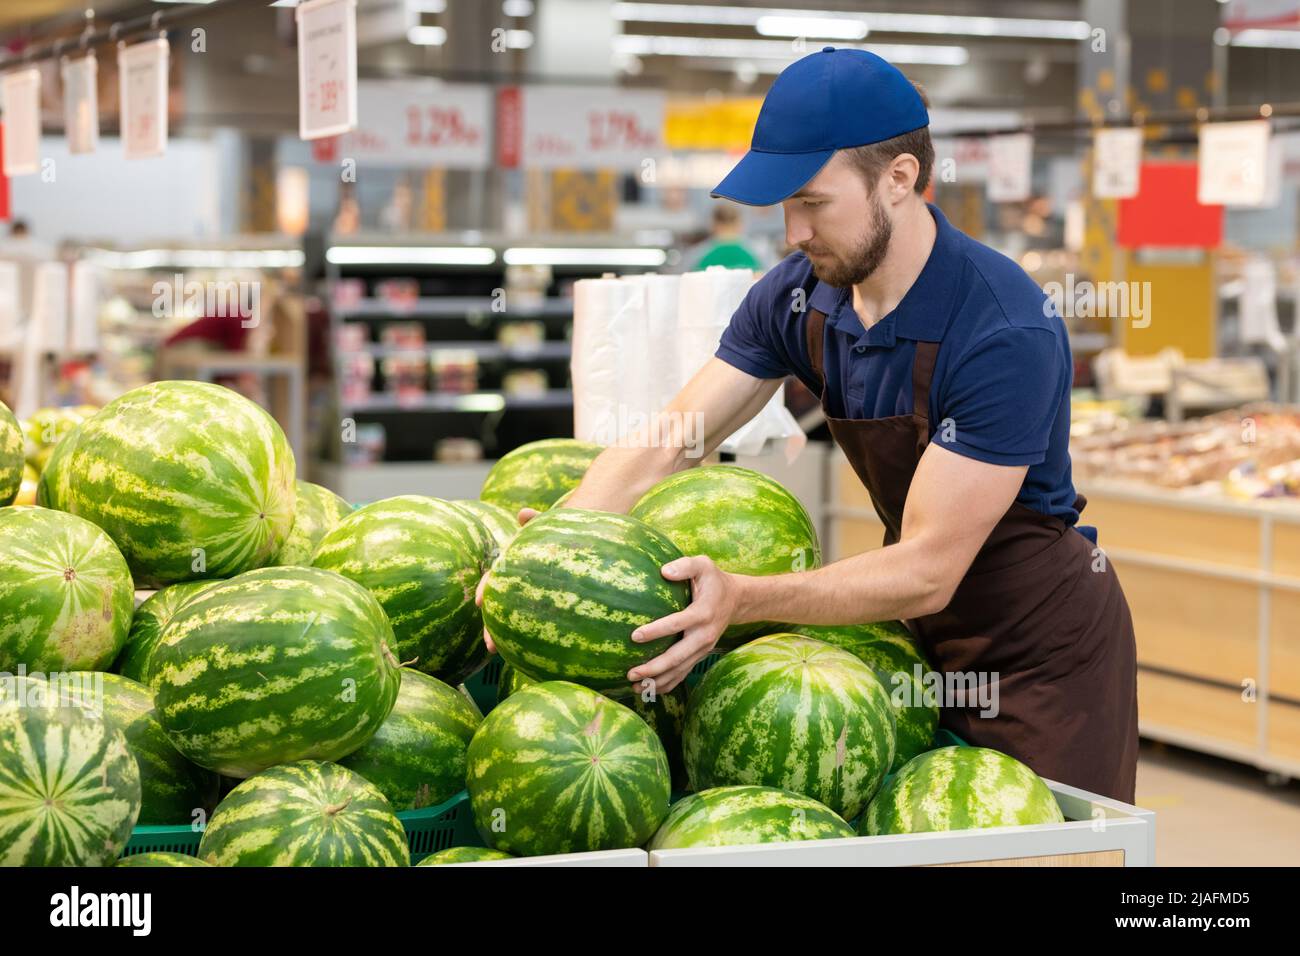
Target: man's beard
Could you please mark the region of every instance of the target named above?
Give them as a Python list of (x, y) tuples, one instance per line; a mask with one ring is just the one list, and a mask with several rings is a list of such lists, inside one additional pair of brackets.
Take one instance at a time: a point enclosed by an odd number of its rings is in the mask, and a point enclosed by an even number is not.
[(876, 198), (872, 204), (871, 233), (859, 241), (846, 260), (836, 255), (830, 261), (814, 262), (813, 273), (819, 281), (836, 288), (843, 288), (863, 282), (878, 268), (887, 254), (892, 232), (892, 224), (881, 202)]

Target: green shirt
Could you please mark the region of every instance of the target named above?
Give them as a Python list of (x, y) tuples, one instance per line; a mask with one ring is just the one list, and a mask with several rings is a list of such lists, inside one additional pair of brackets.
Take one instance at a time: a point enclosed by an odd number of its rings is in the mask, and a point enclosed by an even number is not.
[(701, 258), (695, 268), (702, 270), (710, 266), (723, 266), (728, 268), (758, 270), (762, 269), (762, 264), (747, 247), (737, 240), (719, 240)]

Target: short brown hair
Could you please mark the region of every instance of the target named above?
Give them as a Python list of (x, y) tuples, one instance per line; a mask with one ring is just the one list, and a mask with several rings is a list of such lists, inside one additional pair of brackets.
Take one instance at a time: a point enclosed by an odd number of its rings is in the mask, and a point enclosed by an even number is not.
[[(935, 160), (935, 154), (929, 128), (926, 126), (880, 142), (843, 150), (850, 162), (862, 173), (871, 189), (887, 165), (901, 154), (912, 154), (917, 160), (920, 168), (914, 187), (916, 193), (923, 194), (928, 186)], [(928, 96), (921, 84), (913, 83), (925, 106), (930, 107)]]

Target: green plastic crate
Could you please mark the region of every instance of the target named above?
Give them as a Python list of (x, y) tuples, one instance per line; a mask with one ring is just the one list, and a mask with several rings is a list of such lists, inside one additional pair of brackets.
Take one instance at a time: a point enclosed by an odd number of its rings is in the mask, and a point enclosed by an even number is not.
[(499, 655), (493, 655), (485, 666), (464, 681), (464, 686), (479, 709), (485, 715), (493, 709), (498, 701), (498, 688), (503, 662)]

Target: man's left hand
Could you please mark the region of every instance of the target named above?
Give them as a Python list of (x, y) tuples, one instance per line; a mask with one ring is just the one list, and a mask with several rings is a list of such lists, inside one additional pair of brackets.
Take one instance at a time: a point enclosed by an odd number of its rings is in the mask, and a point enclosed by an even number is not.
[(692, 599), (688, 608), (641, 626), (632, 633), (632, 641), (639, 643), (651, 641), (680, 632), (684, 635), (664, 653), (631, 670), (628, 676), (636, 684), (647, 679), (652, 679), (657, 693), (668, 693), (681, 683), (696, 663), (712, 652), (719, 638), (736, 614), (739, 598), (737, 576), (724, 572), (707, 556), (695, 556), (678, 559), (664, 566), (661, 572), (666, 579), (675, 581), (690, 580)]

